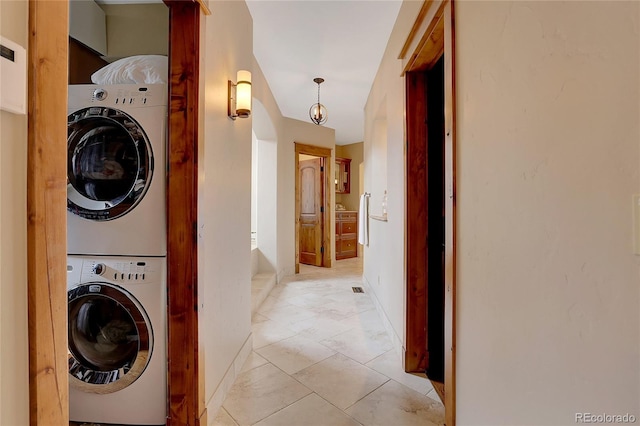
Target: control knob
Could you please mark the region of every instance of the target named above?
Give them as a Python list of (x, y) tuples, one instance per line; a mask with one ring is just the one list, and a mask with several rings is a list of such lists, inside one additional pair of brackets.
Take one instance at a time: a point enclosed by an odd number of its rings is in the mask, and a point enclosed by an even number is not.
[(101, 88), (97, 88), (99, 89), (95, 89), (93, 93), (93, 99), (98, 101), (102, 101), (106, 99), (107, 97), (107, 91)]
[(103, 275), (107, 268), (105, 264), (101, 263), (97, 263), (93, 268), (93, 273), (97, 275)]

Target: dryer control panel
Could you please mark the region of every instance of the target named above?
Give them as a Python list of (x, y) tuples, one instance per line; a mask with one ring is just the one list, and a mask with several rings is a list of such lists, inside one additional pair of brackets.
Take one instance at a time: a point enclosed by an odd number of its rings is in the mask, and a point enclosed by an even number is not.
[(79, 108), (95, 105), (114, 107), (126, 107), (131, 108), (159, 106), (167, 106), (168, 90), (166, 84), (150, 84), (146, 85), (134, 84), (118, 84), (114, 85), (73, 85), (73, 90), (69, 90), (69, 112)]

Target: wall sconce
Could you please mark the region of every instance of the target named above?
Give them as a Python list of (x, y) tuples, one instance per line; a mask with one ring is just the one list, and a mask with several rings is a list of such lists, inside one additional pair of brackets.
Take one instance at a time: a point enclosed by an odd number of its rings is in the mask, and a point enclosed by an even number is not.
[(237, 117), (244, 118), (248, 118), (251, 113), (251, 103), (252, 99), (251, 90), (251, 72), (244, 70), (238, 70), (235, 85), (230, 79), (228, 82), (228, 116), (234, 121)]

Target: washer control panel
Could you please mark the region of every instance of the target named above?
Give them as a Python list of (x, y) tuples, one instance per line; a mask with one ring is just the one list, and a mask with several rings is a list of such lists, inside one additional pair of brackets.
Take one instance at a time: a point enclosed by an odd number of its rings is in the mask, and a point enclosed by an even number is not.
[(90, 258), (68, 257), (68, 264), (67, 268), (68, 276), (68, 283), (74, 283), (97, 281), (104, 281), (123, 284), (149, 283), (161, 281), (164, 271), (160, 268), (165, 260), (152, 258), (122, 258), (112, 257)]

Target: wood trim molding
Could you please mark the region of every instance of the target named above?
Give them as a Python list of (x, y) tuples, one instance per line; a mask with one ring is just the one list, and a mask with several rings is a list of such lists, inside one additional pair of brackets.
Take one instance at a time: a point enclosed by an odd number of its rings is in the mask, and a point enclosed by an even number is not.
[(457, 232), (456, 179), (456, 154), (457, 150), (456, 131), (456, 99), (455, 76), (455, 28), (454, 1), (448, 1), (444, 11), (445, 101), (445, 213), (445, 308), (445, 424), (454, 426), (456, 422), (456, 316), (457, 305), (456, 290), (457, 285), (456, 274), (456, 236)]
[(208, 5), (208, 0), (197, 0), (197, 1), (200, 5), (202, 12), (207, 16), (212, 14), (212, 13)]
[(172, 2), (173, 3), (197, 3), (200, 7), (200, 9), (204, 15), (211, 15), (211, 11), (208, 5), (208, 4), (210, 0), (163, 0), (165, 4), (170, 7)]
[(404, 59), (409, 51), (411, 46), (414, 42), (415, 38), (418, 34), (424, 34), (426, 30), (423, 26), (428, 24), (432, 19), (427, 20), (426, 17), (427, 14), (430, 9), (431, 4), (435, 0), (424, 0), (423, 4), (421, 8), (402, 48), (398, 56), (398, 59)]
[(294, 142), (295, 144), (295, 150), (296, 154), (303, 154), (321, 157), (331, 158), (332, 149), (328, 148), (321, 147)]
[[(418, 16), (420, 23), (417, 19), (410, 34), (411, 39), (407, 39), (399, 58), (403, 61), (403, 72), (429, 69), (437, 60), (443, 52), (443, 43), (442, 38), (444, 35), (444, 22), (441, 22), (445, 6), (449, 0), (426, 0)], [(411, 55), (407, 57), (409, 51)], [(420, 38), (416, 37), (421, 34)]]
[(300, 195), (299, 160), (299, 154), (311, 155), (325, 158), (325, 171), (324, 175), (325, 195), (325, 200), (323, 236), (325, 250), (323, 254), (322, 263), (323, 267), (331, 268), (332, 264), (333, 248), (331, 243), (331, 234), (334, 229), (334, 220), (331, 213), (334, 211), (331, 207), (333, 203), (331, 196), (330, 176), (333, 176), (332, 151), (330, 148), (326, 148), (294, 142), (295, 146), (295, 273), (299, 273), (300, 269), (300, 246), (299, 242), (300, 234), (300, 225), (299, 220), (301, 205)]
[(66, 248), (66, 157), (67, 113), (68, 2), (52, 2), (31, 0), (29, 4), (28, 95), (27, 225), (27, 245), (29, 368), (30, 425), (50, 424), (63, 425), (69, 423), (68, 400)]
[(197, 286), (198, 272), (197, 253), (198, 137), (200, 8), (197, 2), (164, 1), (170, 7), (169, 52), (170, 63), (168, 149), (167, 207), (167, 241), (168, 328), (169, 398), (168, 425), (198, 425), (206, 413), (200, 405), (198, 327), (198, 303)]

